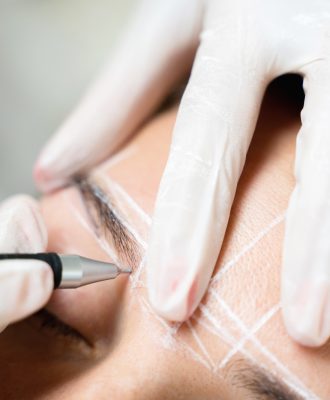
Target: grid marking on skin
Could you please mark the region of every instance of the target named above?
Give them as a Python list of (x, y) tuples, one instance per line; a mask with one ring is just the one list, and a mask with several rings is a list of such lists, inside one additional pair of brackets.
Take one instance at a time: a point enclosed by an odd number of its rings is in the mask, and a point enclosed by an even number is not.
[[(316, 395), (303, 385), (301, 381), (285, 366), (279, 361), (277, 357), (268, 350), (267, 347), (260, 343), (260, 341), (252, 334), (249, 339), (253, 342), (260, 352), (264, 355), (280, 370), (292, 381), (292, 385), (294, 385), (297, 392), (308, 393), (308, 399), (312, 399), (319, 400), (319, 399)], [(212, 295), (214, 295), (219, 304), (237, 326), (242, 331), (244, 335), (249, 335), (249, 330), (236, 314), (235, 314), (227, 304), (215, 291), (211, 289)]]
[[(177, 332), (178, 328), (176, 323), (172, 326), (166, 321), (155, 313), (153, 309), (143, 296), (138, 296), (140, 303), (146, 311), (162, 325), (166, 332), (166, 336), (165, 336), (167, 340), (172, 342), (176, 349), (181, 347), (184, 351), (188, 351), (192, 355), (193, 359), (200, 363), (205, 367), (211, 371), (213, 363), (210, 364), (207, 358), (203, 357), (184, 341), (180, 341), (176, 338), (174, 340), (174, 336)], [(168, 345), (164, 346), (168, 348)]]
[[(258, 233), (256, 237), (249, 243), (235, 256), (222, 267), (220, 267), (219, 272), (211, 279), (209, 291), (215, 290), (211, 286), (215, 283), (219, 281), (223, 275), (231, 269), (238, 262), (241, 257), (254, 248), (254, 246), (274, 228), (279, 224), (284, 221), (285, 217), (285, 212), (276, 217), (268, 226)], [(296, 392), (302, 394), (302, 390), (305, 390), (312, 396), (311, 398), (317, 399), (317, 397), (308, 390), (306, 390), (299, 380), (285, 367), (274, 357), (276, 361), (277, 366), (281, 366), (279, 369), (286, 373), (293, 381), (298, 381), (299, 383), (298, 388), (297, 385), (292, 383), (291, 385)], [(146, 264), (142, 264), (139, 273), (140, 275)], [(131, 198), (130, 201), (135, 203), (135, 208), (140, 208)], [(257, 340), (252, 334), (251, 339), (252, 341)], [(122, 188), (117, 184), (120, 188), (122, 192), (125, 192), (123, 188)], [(272, 355), (271, 353), (267, 355), (269, 359)], [(275, 362), (271, 358), (270, 361)], [(243, 322), (240, 323), (244, 326)], [(128, 197), (130, 196), (126, 193)], [(237, 320), (239, 318), (236, 316)], [(249, 330), (246, 328), (247, 332)], [(151, 225), (151, 218), (150, 223)]]
[(255, 245), (268, 234), (271, 230), (284, 221), (285, 217), (285, 213), (283, 213), (278, 216), (265, 228), (257, 234), (255, 238), (246, 245), (245, 245), (241, 251), (225, 264), (219, 268), (219, 270), (215, 276), (211, 280), (210, 285), (219, 281), (225, 273), (226, 273), (247, 253), (254, 248)]
[[(194, 360), (198, 362), (214, 373), (219, 373), (219, 368), (214, 368), (214, 363), (210, 364), (208, 357), (204, 358), (186, 343), (183, 341), (179, 341), (178, 338), (174, 339), (173, 335), (176, 331), (175, 327), (171, 327), (169, 323), (157, 315), (147, 301), (141, 296), (139, 296), (139, 302), (148, 313), (152, 315), (152, 317), (159, 321), (161, 325), (165, 328), (167, 336), (166, 337), (171, 340), (176, 348), (181, 348), (189, 352)], [(307, 400), (320, 400), (318, 397), (295, 383), (286, 376), (280, 376), (292, 390)], [(223, 336), (226, 336), (229, 344), (235, 345), (235, 339), (229, 334), (224, 334), (225, 330), (221, 327), (216, 319), (212, 320), (211, 313), (208, 313), (211, 322), (219, 333), (220, 340), (224, 340)], [(262, 368), (266, 371), (268, 370), (266, 365), (257, 360), (248, 350), (243, 348), (240, 351), (249, 361), (260, 368)], [(207, 308), (204, 305), (204, 312)], [(211, 329), (214, 334), (214, 330), (211, 327)], [(278, 375), (276, 371), (274, 375)], [(195, 318), (196, 322), (197, 318)]]
[[(265, 347), (264, 347), (252, 333), (250, 339), (256, 346), (266, 357), (271, 362), (286, 376), (285, 380), (292, 389), (304, 397), (305, 397), (308, 392), (308, 399), (320, 400), (317, 396), (309, 390), (305, 388), (298, 378), (290, 371)], [(277, 217), (265, 228), (248, 244), (243, 249), (243, 250), (226, 263), (213, 278), (210, 283), (209, 291), (215, 290), (210, 286), (219, 280), (223, 274), (232, 268), (242, 256), (248, 252), (265, 236), (276, 226), (285, 219), (285, 213)], [(228, 315), (236, 324), (245, 335), (249, 335), (249, 330), (224, 301), (223, 301), (217, 296), (222, 303)], [(114, 183), (121, 192), (126, 194), (128, 202), (131, 205), (139, 212), (139, 215), (147, 215), (139, 206), (118, 184)], [(167, 329), (169, 334), (173, 336), (182, 324), (178, 324), (175, 331), (166, 322), (164, 326), (164, 320), (157, 316), (155, 312), (151, 312), (158, 321), (163, 321), (162, 325)], [(201, 358), (200, 354), (197, 353), (185, 343), (195, 359), (197, 358), (205, 366), (209, 366), (208, 361)], [(243, 347), (240, 351), (251, 359), (251, 357)], [(139, 274), (140, 274), (144, 268), (144, 263), (141, 263)], [(148, 220), (148, 225), (152, 225), (150, 216)], [(236, 344), (232, 343), (230, 344), (233, 346)]]
[(204, 317), (211, 323), (218, 333), (218, 337), (222, 340), (223, 340), (228, 344), (232, 346), (234, 346), (235, 342), (235, 338), (223, 327), (218, 324), (218, 322), (212, 313), (207, 306), (201, 304), (200, 309)]
[[(211, 320), (211, 326), (204, 321), (200, 320), (198, 321), (200, 324), (202, 326), (207, 330), (216, 336), (218, 336), (220, 340), (223, 340), (229, 345), (235, 346), (235, 340), (233, 336), (231, 336), (227, 331), (225, 335), (227, 339), (224, 339), (224, 331), (223, 327), (222, 327), (211, 313), (207, 313), (207, 317), (210, 322)], [(241, 353), (245, 355), (250, 361), (257, 365), (258, 364), (256, 360), (246, 349), (242, 348)], [(214, 373), (218, 373), (220, 369), (216, 367), (213, 371)]]
[(212, 370), (214, 370), (216, 366), (215, 365), (210, 355), (200, 337), (194, 328), (191, 323), (192, 322), (188, 320), (186, 323), (190, 330), (198, 346), (204, 355), (210, 365)]
[(274, 306), (263, 315), (253, 326), (247, 335), (243, 336), (228, 353), (223, 359), (217, 368), (220, 369), (224, 368), (233, 357), (243, 348), (246, 343), (251, 337), (253, 335), (257, 333), (280, 309), (280, 304), (278, 304)]
[[(302, 396), (304, 399), (309, 400), (313, 399), (315, 400), (319, 400), (319, 398), (313, 394), (311, 398), (306, 392), (295, 385), (292, 380), (287, 378), (287, 376), (280, 375), (280, 378), (284, 380), (288, 387), (289, 387), (295, 392)], [(246, 349), (243, 346), (240, 351), (250, 362), (257, 366), (262, 368), (266, 371), (269, 371), (266, 365), (259, 361)], [(209, 312), (208, 317), (212, 324), (213, 324), (213, 328), (206, 327), (209, 329), (219, 331), (220, 340), (224, 340), (222, 334), (223, 336), (223, 327), (219, 323), (215, 317)], [(277, 371), (272, 371), (275, 376), (279, 376), (278, 375)], [(235, 345), (235, 340), (236, 339), (232, 338), (233, 343), (231, 344)], [(218, 370), (213, 372), (219, 372), (219, 368)]]

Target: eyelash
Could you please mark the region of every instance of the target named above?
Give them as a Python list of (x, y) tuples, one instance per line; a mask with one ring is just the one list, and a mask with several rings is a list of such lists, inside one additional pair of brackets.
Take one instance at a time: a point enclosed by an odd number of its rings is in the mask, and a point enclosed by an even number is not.
[(39, 328), (43, 330), (49, 330), (56, 335), (66, 338), (68, 338), (73, 341), (83, 342), (89, 346), (91, 345), (85, 337), (79, 332), (72, 327), (66, 324), (54, 315), (44, 309), (43, 309), (38, 312), (35, 315), (38, 319), (40, 323)]

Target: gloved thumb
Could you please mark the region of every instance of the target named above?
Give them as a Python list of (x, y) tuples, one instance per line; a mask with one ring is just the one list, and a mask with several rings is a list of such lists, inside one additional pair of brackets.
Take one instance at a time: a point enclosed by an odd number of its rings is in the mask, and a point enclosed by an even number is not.
[[(46, 304), (52, 292), (53, 286), (53, 276), (50, 268), (43, 262), (31, 260), (8, 260), (0, 262), (0, 331), (4, 329), (8, 324), (15, 322), (31, 314)], [(44, 251), (47, 244), (47, 232), (39, 208), (38, 203), (28, 196), (16, 196), (6, 201), (0, 205), (0, 253), (26, 252), (31, 253)]]
[(43, 262), (32, 260), (9, 260), (0, 262), (0, 332), (9, 324), (17, 321), (26, 317), (45, 305), (49, 298), (53, 287), (53, 279), (50, 268)]

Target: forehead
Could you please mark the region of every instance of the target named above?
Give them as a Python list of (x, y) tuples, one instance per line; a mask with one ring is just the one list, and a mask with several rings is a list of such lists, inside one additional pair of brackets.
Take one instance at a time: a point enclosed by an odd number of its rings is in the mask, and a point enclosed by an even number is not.
[[(236, 356), (241, 355), (279, 375), (292, 387), (298, 391), (313, 396), (310, 387), (321, 396), (327, 395), (328, 389), (320, 382), (326, 382), (329, 359), (322, 350), (303, 349), (291, 341), (285, 331), (280, 314), (280, 272), (282, 244), (287, 203), (294, 184), (292, 173), (296, 130), (285, 125), (274, 133), (266, 120), (260, 120), (238, 188), (226, 235), (209, 290), (201, 305), (191, 319), (185, 323), (175, 325), (169, 324), (153, 315), (151, 322), (160, 326), (163, 336), (160, 341), (170, 351), (181, 351), (214, 374), (221, 376), (224, 370)], [(138, 220), (132, 217), (132, 225), (145, 225), (141, 235), (145, 247), (159, 182), (167, 159), (176, 110), (172, 109), (156, 118), (150, 123), (114, 157), (96, 169), (94, 173), (108, 180), (110, 190), (120, 187), (121, 195), (117, 191), (118, 201), (125, 204), (126, 213), (139, 214)], [(142, 261), (135, 284), (144, 285), (145, 263)], [(146, 313), (153, 314), (149, 306), (142, 300)]]

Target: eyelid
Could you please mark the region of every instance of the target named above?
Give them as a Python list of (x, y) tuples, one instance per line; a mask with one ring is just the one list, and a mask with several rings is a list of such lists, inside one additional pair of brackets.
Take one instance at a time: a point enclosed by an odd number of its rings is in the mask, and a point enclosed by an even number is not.
[(73, 327), (67, 324), (46, 309), (43, 309), (34, 314), (33, 318), (37, 319), (38, 323), (38, 328), (41, 330), (46, 330), (51, 331), (54, 335), (59, 336), (68, 340), (76, 343), (78, 342), (93, 349), (93, 344), (83, 335), (79, 331)]
[(121, 218), (115, 208), (107, 193), (95, 182), (86, 177), (79, 177), (75, 179), (75, 183), (81, 195), (88, 214), (98, 236), (103, 233), (106, 239), (109, 239), (109, 234), (112, 240), (119, 257), (124, 264), (129, 264), (133, 269), (137, 265), (140, 258), (139, 246), (133, 235), (127, 229), (123, 223)]

